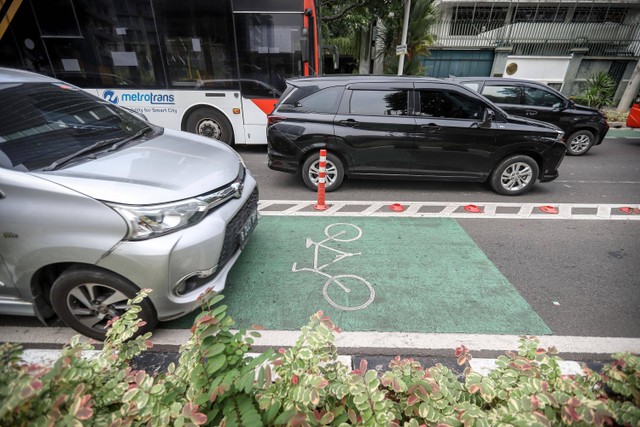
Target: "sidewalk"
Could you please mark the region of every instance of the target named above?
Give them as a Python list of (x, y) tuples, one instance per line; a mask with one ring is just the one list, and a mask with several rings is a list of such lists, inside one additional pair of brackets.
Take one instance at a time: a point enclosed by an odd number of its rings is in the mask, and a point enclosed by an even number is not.
[(630, 128), (625, 126), (627, 125), (623, 122), (609, 122), (610, 128), (605, 138), (640, 138), (640, 128)]

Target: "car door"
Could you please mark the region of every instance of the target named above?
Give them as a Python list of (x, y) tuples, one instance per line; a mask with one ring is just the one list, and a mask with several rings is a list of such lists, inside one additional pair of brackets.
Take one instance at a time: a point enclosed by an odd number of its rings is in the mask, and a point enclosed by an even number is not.
[(409, 95), (413, 84), (399, 82), (383, 83), (358, 83), (349, 85), (343, 96), (339, 110), (334, 119), (334, 131), (337, 143), (341, 145), (351, 161), (349, 168), (351, 174), (397, 174), (410, 173), (414, 146), (415, 118), (409, 114)]
[(413, 174), (437, 177), (458, 177), (468, 179), (484, 179), (490, 171), (491, 163), (491, 155), (496, 148), (496, 129), (494, 125), (488, 128), (480, 126), (484, 111), (489, 107), (477, 97), (468, 92), (453, 86), (416, 83), (416, 120), (417, 124)]
[(525, 85), (523, 87), (523, 98), (524, 110), (526, 117), (554, 124), (564, 129), (568, 128), (571, 124), (573, 115), (570, 110), (565, 109), (569, 104), (568, 100), (561, 97), (551, 91), (541, 87)]
[[(11, 242), (18, 238), (17, 231), (12, 228), (8, 220), (9, 216), (5, 215), (8, 211), (8, 204), (12, 202), (7, 199), (7, 185), (3, 185), (2, 174), (0, 173), (0, 310), (5, 313), (23, 314), (24, 306), (19, 302), (20, 296), (10, 275), (3, 257), (3, 252), (8, 249), (6, 242)], [(0, 166), (0, 172), (2, 171), (2, 166)], [(3, 206), (7, 208), (3, 210)]]

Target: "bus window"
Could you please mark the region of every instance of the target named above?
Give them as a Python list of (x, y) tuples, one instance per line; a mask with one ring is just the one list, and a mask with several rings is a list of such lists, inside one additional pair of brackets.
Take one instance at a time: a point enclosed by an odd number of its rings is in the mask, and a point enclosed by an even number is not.
[(154, 2), (160, 37), (164, 44), (165, 57), (170, 86), (174, 88), (195, 88), (216, 86), (210, 81), (221, 79), (226, 81), (218, 86), (238, 90), (237, 73), (235, 63), (232, 16), (229, 1), (221, 1), (197, 0), (188, 2), (171, 0), (157, 0)]
[[(276, 14), (262, 13), (235, 13), (239, 63), (241, 81), (250, 80), (258, 80), (280, 92), (286, 88), (285, 79), (289, 77), (302, 75), (302, 59), (300, 42), (304, 16), (300, 13), (280, 13)], [(243, 85), (242, 90), (243, 96), (250, 98), (270, 97), (263, 90), (265, 86), (252, 84), (253, 85)]]
[[(71, 8), (69, 0), (52, 0), (45, 2), (33, 2), (33, 8), (37, 22), (44, 33), (42, 39), (53, 68), (53, 75), (58, 78), (82, 82), (84, 87), (104, 88), (121, 86), (154, 88), (164, 86), (164, 79), (161, 70), (159, 51), (150, 0), (137, 0), (126, 2), (120, 2), (116, 0), (105, 0), (98, 2), (91, 0), (74, 0)], [(58, 22), (62, 14), (66, 15), (62, 22)], [(52, 10), (62, 10), (64, 13), (53, 13)]]

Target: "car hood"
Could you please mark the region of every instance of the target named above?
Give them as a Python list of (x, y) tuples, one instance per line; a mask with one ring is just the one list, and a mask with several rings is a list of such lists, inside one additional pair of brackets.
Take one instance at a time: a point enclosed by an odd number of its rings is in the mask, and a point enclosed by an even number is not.
[(126, 204), (139, 205), (163, 203), (184, 199), (206, 193), (223, 186), (235, 180), (239, 173), (239, 158), (233, 149), (220, 142), (192, 134), (165, 129), (163, 134), (144, 142), (120, 150), (100, 158), (55, 171), (45, 171), (32, 172), (37, 176), (59, 184), (99, 200)]
[(571, 106), (574, 110), (582, 111), (583, 112), (587, 112), (591, 113), (595, 115), (601, 115), (600, 111), (594, 108), (587, 106), (573, 103)]

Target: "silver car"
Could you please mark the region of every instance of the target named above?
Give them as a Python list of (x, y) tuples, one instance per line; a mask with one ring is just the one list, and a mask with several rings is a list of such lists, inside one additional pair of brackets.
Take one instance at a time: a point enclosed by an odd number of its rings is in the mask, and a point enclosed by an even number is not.
[(0, 314), (34, 315), (44, 321), (57, 315), (71, 328), (92, 338), (103, 339), (108, 321), (125, 310), (127, 300), (143, 287), (153, 290), (143, 305), (142, 318), (147, 321), (146, 331), (158, 323), (185, 315), (198, 307), (197, 297), (206, 289), (222, 290), (229, 272), (247, 241), (258, 219), (257, 207), (258, 193), (256, 182), (233, 149), (215, 140), (154, 126), (136, 115), (58, 80), (27, 72), (0, 68)]

